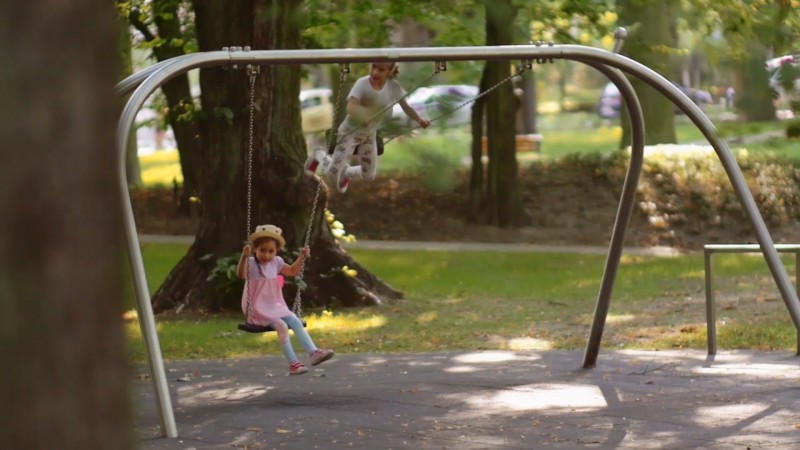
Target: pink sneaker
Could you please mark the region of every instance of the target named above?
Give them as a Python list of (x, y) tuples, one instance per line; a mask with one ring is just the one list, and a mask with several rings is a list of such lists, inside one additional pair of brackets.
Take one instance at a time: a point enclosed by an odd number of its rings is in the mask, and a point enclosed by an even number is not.
[(308, 370), (304, 364), (300, 361), (296, 361), (290, 364), (289, 373), (291, 375), (299, 375), (308, 372)]
[(334, 351), (330, 350), (317, 349), (310, 354), (310, 362), (313, 367), (323, 362), (328, 360), (334, 356)]

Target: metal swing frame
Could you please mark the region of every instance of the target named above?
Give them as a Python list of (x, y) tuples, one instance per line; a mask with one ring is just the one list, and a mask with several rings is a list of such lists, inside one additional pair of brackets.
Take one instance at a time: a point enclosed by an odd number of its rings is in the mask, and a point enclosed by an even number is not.
[(702, 132), (714, 149), (752, 226), (760, 248), (796, 328), (800, 331), (800, 302), (740, 168), (727, 145), (705, 113), (674, 85), (650, 68), (617, 53), (626, 34), (625, 29), (619, 29), (615, 35), (617, 42), (614, 51), (579, 45), (543, 45), (539, 44), (495, 46), (300, 50), (252, 50), (236, 48), (185, 55), (158, 63), (121, 81), (116, 87), (120, 96), (132, 93), (119, 119), (117, 131), (117, 149), (119, 156), (119, 187), (123, 208), (125, 231), (133, 277), (139, 319), (160, 414), (162, 435), (173, 438), (178, 436), (161, 353), (125, 171), (125, 157), (128, 136), (133, 128), (136, 114), (154, 91), (175, 76), (197, 68), (243, 65), (321, 63), (493, 60), (524, 60), (567, 59), (590, 65), (608, 77), (619, 89), (628, 111), (632, 134), (631, 157), (622, 192), (584, 356), (583, 368), (591, 368), (595, 366), (623, 249), (624, 239), (633, 209), (635, 193), (643, 163), (644, 141), (644, 121), (638, 98), (624, 73), (642, 80), (673, 102)]

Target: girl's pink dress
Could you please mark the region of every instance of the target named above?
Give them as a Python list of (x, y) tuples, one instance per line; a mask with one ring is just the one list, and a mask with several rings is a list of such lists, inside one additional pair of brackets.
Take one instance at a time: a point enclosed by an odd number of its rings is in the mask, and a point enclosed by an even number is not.
[(294, 315), (292, 311), (288, 308), (282, 294), (283, 276), (279, 274), (286, 262), (278, 255), (270, 262), (263, 264), (258, 263), (253, 256), (247, 258), (247, 263), (249, 272), (241, 302), (243, 313), (247, 315), (248, 289), (250, 296), (251, 311), (247, 322), (258, 325), (270, 325), (274, 320)]

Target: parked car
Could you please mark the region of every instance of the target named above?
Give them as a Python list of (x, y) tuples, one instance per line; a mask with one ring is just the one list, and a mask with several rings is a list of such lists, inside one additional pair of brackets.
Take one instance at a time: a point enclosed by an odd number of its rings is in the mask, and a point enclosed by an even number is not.
[(620, 113), (621, 101), (621, 96), (617, 86), (613, 83), (609, 82), (604, 88), (598, 101), (598, 106), (597, 111), (601, 118), (610, 119), (618, 117)]
[[(618, 117), (620, 113), (621, 101), (621, 96), (617, 86), (613, 83), (609, 82), (604, 88), (598, 101), (597, 111), (601, 118), (610, 119)], [(672, 83), (685, 94), (696, 104), (702, 108), (713, 101), (711, 94), (707, 91), (698, 89), (693, 89), (687, 88), (677, 83)], [(675, 112), (680, 114), (681, 111), (676, 105)]]
[(313, 89), (301, 90), (299, 98), (301, 106), (302, 126), (303, 133), (314, 133), (326, 131), (332, 127), (333, 113), (333, 109), (332, 90), (328, 88), (315, 88)]
[[(435, 85), (427, 87), (419, 87), (406, 98), (406, 102), (415, 110), (430, 120), (437, 119), (437, 125), (444, 126), (459, 126), (471, 123), (471, 103), (456, 110), (462, 104), (477, 96), (480, 88), (470, 85)], [(392, 115), (392, 122), (401, 126), (408, 127), (415, 126), (403, 111), (399, 104), (393, 106)]]

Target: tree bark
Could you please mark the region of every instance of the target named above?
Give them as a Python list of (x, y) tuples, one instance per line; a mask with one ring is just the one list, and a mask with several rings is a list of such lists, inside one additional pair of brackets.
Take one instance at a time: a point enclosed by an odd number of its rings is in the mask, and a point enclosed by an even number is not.
[[(183, 185), (178, 198), (177, 211), (187, 217), (192, 212), (190, 198), (197, 193), (200, 161), (198, 160), (199, 144), (197, 123), (194, 119), (194, 104), (188, 75), (184, 74), (176, 77), (163, 85), (161, 89), (166, 99), (168, 109), (166, 119), (174, 134), (183, 176)], [(177, 0), (154, 0), (151, 5), (154, 11), (152, 20), (147, 18), (138, 10), (131, 11), (130, 22), (142, 35), (147, 43), (158, 39), (164, 42), (152, 48), (154, 58), (160, 62), (186, 54), (182, 44), (173, 44), (173, 42), (184, 42), (192, 38), (183, 31), (179, 10), (182, 2)], [(151, 23), (157, 30), (154, 35), (151, 30)]]
[[(201, 136), (199, 194), (202, 205), (201, 223), (195, 241), (153, 298), (155, 311), (161, 311), (184, 305), (199, 309), (239, 309), (239, 298), (221, 298), (207, 279), (217, 259), (240, 253), (244, 240), (256, 225), (270, 223), (281, 227), (287, 242), (285, 260), (292, 261), (297, 249), (305, 244), (306, 224), (313, 223), (310, 242), (312, 251), (305, 272), (305, 281), (309, 286), (301, 298), (307, 305), (326, 306), (335, 303), (347, 306), (376, 304), (382, 298), (400, 298), (401, 294), (356, 264), (337, 243), (323, 218), (329, 190), (323, 185), (313, 218), (311, 213), (319, 178), (304, 175), (303, 167), (307, 152), (301, 129), (299, 94), (300, 65), (273, 65), (261, 67), (255, 79), (253, 135), (252, 212), (248, 218), (247, 195), (249, 147), (249, 75), (243, 68), (208, 68), (200, 72), (202, 118), (198, 124)], [(201, 51), (217, 50), (226, 46), (250, 46), (254, 49), (295, 49), (301, 47), (300, 32), (303, 25), (301, 0), (280, 1), (256, 0), (229, 3), (212, 0), (195, 0), (194, 4), (198, 42)], [(336, 276), (344, 265), (360, 269), (356, 277)], [(294, 297), (295, 285), (288, 282), (283, 294), (289, 301)]]
[[(514, 94), (512, 84), (508, 81), (501, 84), (486, 97), (486, 114), (488, 149), (486, 222), (501, 227), (512, 227), (530, 224), (530, 217), (525, 211), (522, 200), (516, 156), (515, 134), (516, 112), (520, 105)], [(486, 19), (486, 33), (487, 45), (512, 45), (511, 27), (517, 11), (509, 0), (485, 1)], [(486, 66), (486, 81), (489, 86), (494, 86), (511, 76), (509, 61), (489, 61)]]
[[(486, 105), (485, 97), (479, 97), (473, 104), (471, 112), (471, 157), (472, 163), (470, 173), (468, 220), (478, 222), (482, 219), (483, 215), (481, 211), (485, 201), (484, 169), (483, 160), (482, 141), (485, 134), (484, 120), (484, 116)], [(487, 77), (487, 66), (485, 65), (482, 71), (479, 87), (479, 92), (483, 92), (488, 88)]]
[[(639, 0), (621, 0), (616, 3), (620, 23), (631, 30), (626, 41), (623, 54), (649, 67), (669, 80), (675, 80), (677, 73), (671, 63), (670, 52), (677, 44), (676, 18), (678, 2), (643, 2)], [(676, 143), (677, 139), (675, 131), (674, 106), (671, 101), (642, 81), (634, 77), (631, 82), (640, 100), (644, 116), (646, 134), (644, 144)], [(623, 133), (620, 143), (620, 148), (625, 148), (631, 144), (631, 131), (624, 102), (620, 116)]]
[(3, 356), (3, 368), (0, 372), (0, 447), (11, 449), (105, 450), (133, 448), (127, 384), (129, 379), (122, 324), (123, 296), (120, 200), (117, 177), (118, 157), (114, 141), (115, 119), (121, 111), (113, 85), (120, 75), (118, 38), (119, 32), (113, 4), (100, 0), (78, 0), (71, 2), (35, 0), (23, 2), (3, 2), (0, 8), (4, 32), (0, 40), (3, 57), (3, 81), (0, 85), (0, 178), (0, 330), (0, 352)]
[(767, 49), (765, 45), (755, 40), (748, 41), (748, 50), (742, 59), (733, 62), (735, 95), (735, 108), (741, 121), (776, 121), (776, 112), (773, 102), (773, 93), (769, 86), (769, 75), (764, 66), (767, 59)]

